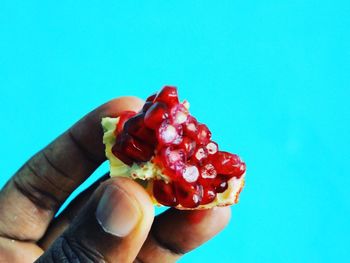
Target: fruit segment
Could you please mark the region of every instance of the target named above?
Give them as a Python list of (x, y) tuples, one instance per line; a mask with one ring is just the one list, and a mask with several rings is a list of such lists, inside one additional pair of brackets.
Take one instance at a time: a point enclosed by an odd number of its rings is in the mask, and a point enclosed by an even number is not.
[(124, 112), (117, 118), (105, 118), (101, 121), (104, 128), (104, 142), (106, 146), (106, 154), (110, 162), (111, 170), (111, 176), (129, 176), (135, 179), (146, 180), (143, 184), (154, 200), (156, 204), (175, 207), (179, 209), (204, 209), (216, 206), (224, 206), (238, 202), (238, 196), (243, 186), (246, 167), (245, 163), (237, 155), (220, 150), (218, 145), (212, 138), (212, 134), (206, 125), (197, 121), (189, 112), (189, 105), (187, 101), (180, 104), (176, 88), (171, 86), (165, 86), (161, 91), (148, 97), (142, 110), (138, 113), (128, 111)]

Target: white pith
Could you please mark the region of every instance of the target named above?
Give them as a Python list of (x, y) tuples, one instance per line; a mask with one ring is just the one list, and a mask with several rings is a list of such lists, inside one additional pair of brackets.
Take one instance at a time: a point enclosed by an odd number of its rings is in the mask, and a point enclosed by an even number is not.
[[(129, 177), (133, 179), (139, 179), (144, 181), (142, 184), (149, 193), (155, 205), (161, 206), (153, 196), (153, 179), (160, 179), (169, 182), (169, 177), (162, 173), (161, 168), (152, 162), (152, 159), (147, 162), (137, 164), (136, 162), (130, 167), (117, 158), (112, 152), (112, 148), (115, 143), (116, 136), (115, 135), (115, 131), (119, 118), (114, 118), (106, 117), (102, 119), (102, 124), (104, 132), (103, 141), (105, 145), (105, 152), (110, 164), (110, 177), (119, 176)], [(200, 205), (194, 209), (208, 209), (217, 206), (225, 206), (237, 203), (239, 194), (244, 184), (244, 179), (245, 175), (243, 175), (238, 179), (234, 177), (228, 181), (228, 188), (222, 193), (218, 193), (215, 198), (211, 203), (204, 205)], [(175, 208), (182, 209), (189, 209), (179, 205)]]

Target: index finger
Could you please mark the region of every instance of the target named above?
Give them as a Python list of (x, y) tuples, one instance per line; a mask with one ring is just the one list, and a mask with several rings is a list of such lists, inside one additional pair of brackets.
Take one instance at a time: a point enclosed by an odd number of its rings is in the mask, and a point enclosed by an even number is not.
[(134, 97), (123, 97), (111, 101), (99, 107), (88, 114), (60, 136), (45, 148), (36, 154), (20, 168), (5, 186), (0, 193), (0, 236), (6, 237), (18, 240), (35, 241), (39, 240), (45, 232), (52, 218), (60, 206), (72, 192), (77, 187), (105, 160), (104, 147), (102, 143), (102, 138), (103, 132), (100, 124), (101, 118), (107, 116), (116, 117), (123, 111), (128, 110), (139, 111), (143, 104), (143, 101)]

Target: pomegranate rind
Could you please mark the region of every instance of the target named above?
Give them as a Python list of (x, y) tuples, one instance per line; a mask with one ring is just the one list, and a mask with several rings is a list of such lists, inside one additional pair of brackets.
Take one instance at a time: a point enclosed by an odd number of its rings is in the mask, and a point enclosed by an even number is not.
[[(162, 180), (166, 182), (170, 181), (169, 177), (162, 173), (161, 168), (152, 162), (153, 159), (147, 162), (139, 163), (140, 164), (134, 163), (130, 166), (124, 163), (115, 156), (112, 152), (112, 148), (116, 140), (116, 133), (115, 131), (120, 117), (116, 118), (106, 117), (102, 119), (102, 126), (104, 131), (103, 140), (105, 147), (105, 155), (109, 161), (110, 169), (110, 177), (120, 176), (127, 177), (138, 181), (143, 180), (142, 185), (150, 195), (154, 205), (163, 206), (153, 197), (153, 180)], [(232, 177), (228, 182), (228, 188), (222, 193), (217, 193), (216, 198), (210, 203), (193, 208), (188, 208), (184, 207), (179, 204), (175, 208), (182, 210), (194, 210), (209, 209), (218, 206), (228, 206), (237, 203), (239, 198), (239, 195), (244, 185), (245, 173), (239, 178)]]

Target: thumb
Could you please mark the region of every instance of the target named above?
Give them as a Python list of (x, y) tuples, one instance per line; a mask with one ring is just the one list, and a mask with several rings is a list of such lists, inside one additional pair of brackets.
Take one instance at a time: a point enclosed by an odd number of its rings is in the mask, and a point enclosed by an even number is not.
[(102, 184), (95, 192), (87, 204), (73, 221), (69, 228), (61, 235), (43, 255), (39, 258), (37, 262), (133, 262), (146, 239), (154, 218), (154, 211), (152, 203), (148, 195), (142, 187), (135, 182), (129, 179), (120, 177), (111, 179)]

